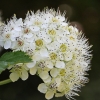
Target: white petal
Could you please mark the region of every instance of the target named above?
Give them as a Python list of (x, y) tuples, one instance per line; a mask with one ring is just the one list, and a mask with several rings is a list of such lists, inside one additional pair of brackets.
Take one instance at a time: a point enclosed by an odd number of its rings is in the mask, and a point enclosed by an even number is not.
[(48, 78), (43, 80), (45, 83), (49, 83), (51, 81), (51, 77), (49, 76)]
[(41, 28), (45, 28), (45, 30), (48, 26), (48, 24), (44, 23), (41, 25)]
[(48, 57), (49, 55), (47, 49), (41, 49), (40, 51), (40, 55), (43, 57)]
[(12, 46), (11, 47), (12, 49), (16, 48), (17, 44), (18, 43), (14, 41), (13, 43), (12, 41)]
[(77, 41), (74, 41), (68, 40), (68, 42), (70, 45), (69, 46), (70, 50), (75, 50), (77, 43)]
[(70, 35), (69, 34), (71, 33), (67, 30), (66, 29), (66, 34)]
[(56, 78), (55, 80), (57, 84), (57, 86), (58, 88), (61, 82), (61, 78)]
[(34, 55), (33, 55), (32, 59), (35, 61), (37, 61), (41, 60), (42, 57), (41, 57), (39, 52), (38, 52)]
[(64, 54), (65, 61), (68, 61), (72, 59), (72, 52), (71, 52)]
[(60, 42), (55, 41), (52, 43), (52, 47), (53, 45), (55, 49), (59, 49), (60, 44), (58, 43)]
[(65, 89), (65, 85), (62, 81), (60, 85), (57, 89), (59, 92), (63, 92)]
[(45, 61), (46, 68), (47, 67), (51, 69), (53, 68), (53, 63), (50, 61)]
[(22, 26), (23, 24), (22, 18), (20, 18), (16, 21), (16, 25)]
[(50, 76), (49, 75), (47, 71), (42, 71), (39, 75), (42, 79), (46, 79)]
[(59, 71), (58, 72), (57, 68), (53, 68), (50, 72), (50, 74), (52, 77), (56, 77), (58, 75)]
[(4, 44), (4, 48), (7, 49), (9, 49), (11, 46), (11, 41), (6, 41)]
[(65, 17), (61, 16), (56, 16), (56, 18), (63, 22), (65, 19)]
[(19, 75), (16, 73), (11, 73), (10, 76), (10, 78), (12, 81), (13, 82), (17, 81), (19, 79)]
[(60, 43), (66, 43), (66, 37), (63, 37), (57, 36), (57, 41)]
[(63, 91), (62, 93), (57, 93), (56, 92), (55, 97), (60, 97), (64, 96), (64, 95)]
[(49, 90), (49, 92), (48, 90), (45, 96), (46, 99), (52, 99), (54, 95), (54, 91), (53, 90)]
[(33, 31), (39, 31), (40, 28), (36, 26), (32, 26), (29, 28)]
[(46, 43), (50, 43), (52, 40), (49, 36), (45, 38), (44, 39), (44, 40)]
[(15, 37), (19, 37), (20, 36), (20, 32), (18, 32), (14, 30), (13, 31), (13, 35), (12, 33), (11, 38)]
[(64, 57), (62, 53), (60, 51), (58, 55), (60, 60), (64, 60)]
[(31, 63), (27, 63), (26, 66), (29, 68), (31, 68), (35, 66), (36, 62), (35, 61)]
[(58, 50), (60, 45), (59, 42), (55, 41), (50, 44), (49, 44), (45, 46), (49, 49), (48, 50), (54, 51)]
[(47, 92), (47, 88), (48, 88), (44, 83), (40, 83), (42, 84), (39, 84), (38, 89), (41, 93), (46, 93)]
[(55, 67), (60, 68), (65, 68), (65, 63), (62, 61), (56, 61)]
[(22, 72), (21, 76), (20, 76), (22, 80), (26, 80), (28, 77), (28, 72), (26, 70), (22, 70)]
[(30, 73), (31, 75), (35, 75), (37, 71), (37, 68), (35, 67), (31, 68), (30, 69)]
[(81, 67), (85, 68), (85, 67), (89, 66), (87, 65), (89, 64), (83, 61), (81, 62), (80, 63)]
[(26, 25), (30, 25), (29, 26), (33, 24), (32, 21), (27, 20), (26, 19), (24, 24)]
[(12, 40), (10, 41), (15, 41), (17, 39), (14, 37), (9, 38)]
[(25, 34), (24, 37), (29, 38), (30, 38), (34, 35), (31, 33), (27, 34)]
[(13, 28), (17, 31), (21, 31), (21, 27), (17, 26), (16, 26)]
[(27, 42), (29, 42), (35, 44), (34, 42), (34, 38), (32, 37), (28, 39), (27, 38)]
[(62, 22), (62, 26), (68, 26), (68, 23), (64, 22)]
[(59, 30), (57, 31), (59, 36), (63, 38), (66, 37), (66, 32), (63, 31), (63, 30)]
[(50, 43), (52, 40), (50, 36), (45, 33), (47, 32), (42, 31), (37, 35), (41, 38), (43, 38), (43, 39), (46, 43)]

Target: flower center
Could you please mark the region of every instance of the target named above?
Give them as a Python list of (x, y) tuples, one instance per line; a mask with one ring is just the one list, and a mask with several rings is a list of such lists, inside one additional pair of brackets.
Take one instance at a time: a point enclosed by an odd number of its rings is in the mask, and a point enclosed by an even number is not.
[(29, 33), (30, 31), (27, 27), (24, 31), (25, 34)]
[(6, 36), (6, 38), (10, 38), (10, 34), (6, 34), (5, 38)]
[(56, 31), (52, 29), (53, 30), (48, 30), (48, 33), (51, 35), (55, 35), (56, 33)]
[(74, 40), (76, 39), (71, 36), (70, 37), (70, 40)]
[(50, 88), (53, 89), (57, 88), (57, 83), (55, 82), (51, 84), (50, 83)]
[(35, 42), (37, 46), (41, 47), (43, 45), (43, 41), (40, 39), (38, 40), (35, 41)]
[(34, 24), (36, 25), (40, 25), (42, 23), (38, 21), (35, 21)]
[(16, 71), (21, 71), (22, 70), (22, 66), (18, 65), (14, 65), (13, 70)]
[(61, 52), (66, 52), (67, 48), (68, 47), (64, 44), (63, 43), (60, 47)]
[(20, 40), (18, 40), (18, 46), (23, 46), (24, 42)]
[(65, 69), (61, 69), (60, 74), (61, 76), (65, 76), (66, 72)]
[(51, 59), (54, 60), (57, 58), (57, 54), (53, 53), (51, 53), (50, 56)]
[(44, 68), (45, 66), (43, 62), (40, 62), (38, 65), (39, 67)]

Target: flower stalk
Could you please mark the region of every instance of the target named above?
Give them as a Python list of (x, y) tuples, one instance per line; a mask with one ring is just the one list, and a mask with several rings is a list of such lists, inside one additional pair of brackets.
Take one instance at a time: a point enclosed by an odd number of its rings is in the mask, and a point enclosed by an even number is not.
[(7, 80), (0, 81), (0, 85), (8, 84), (8, 83), (12, 82), (11, 79), (5, 79)]

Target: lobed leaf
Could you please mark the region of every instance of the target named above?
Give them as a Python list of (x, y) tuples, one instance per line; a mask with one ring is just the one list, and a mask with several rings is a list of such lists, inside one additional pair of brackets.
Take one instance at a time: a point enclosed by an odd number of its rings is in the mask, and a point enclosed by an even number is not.
[(27, 63), (32, 61), (29, 55), (26, 55), (26, 53), (21, 51), (17, 51), (15, 52), (7, 52), (3, 54), (0, 58), (0, 73), (6, 69), (9, 65), (11, 65), (19, 63)]

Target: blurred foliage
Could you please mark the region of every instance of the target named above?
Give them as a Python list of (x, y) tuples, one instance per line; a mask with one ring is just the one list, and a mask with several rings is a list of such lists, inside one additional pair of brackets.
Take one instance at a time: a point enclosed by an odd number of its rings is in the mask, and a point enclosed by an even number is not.
[[(100, 0), (0, 0), (0, 9), (2, 12), (3, 21), (4, 20), (10, 19), (13, 15), (15, 13), (19, 19), (21, 17), (24, 18), (25, 18), (25, 14), (26, 14), (28, 10), (33, 10), (35, 11), (39, 9), (41, 10), (45, 7), (53, 8), (57, 9), (59, 7), (62, 12), (65, 10), (67, 11), (66, 16), (67, 19), (73, 24), (71, 25), (76, 25), (78, 28), (84, 32), (87, 38), (89, 38), (90, 44), (94, 45), (93, 46), (92, 48), (93, 52), (93, 57), (91, 65), (92, 66), (90, 71), (89, 72), (89, 76), (90, 81), (86, 86), (81, 89), (81, 92), (79, 97), (74, 97), (78, 100), (100, 100), (100, 59)], [(28, 80), (24, 82), (20, 80), (19, 81), (15, 83), (11, 83), (0, 87), (0, 100), (41, 100), (39, 99), (45, 100), (44, 96), (45, 95), (38, 92), (36, 87), (37, 87), (40, 82), (43, 82), (36, 76), (30, 76)], [(7, 70), (0, 75), (0, 80), (7, 79), (9, 74)], [(61, 98), (55, 98), (51, 100), (66, 100), (65, 96)]]

